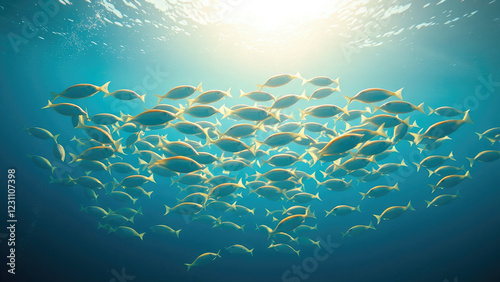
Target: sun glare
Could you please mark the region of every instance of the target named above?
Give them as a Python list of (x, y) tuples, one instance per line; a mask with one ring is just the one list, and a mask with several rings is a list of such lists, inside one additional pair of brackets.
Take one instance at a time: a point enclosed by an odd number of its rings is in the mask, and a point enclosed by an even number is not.
[(264, 33), (269, 33), (292, 32), (300, 28), (309, 23), (321, 18), (328, 17), (335, 9), (335, 5), (337, 1), (327, 0), (311, 0), (307, 1), (301, 0), (254, 0), (250, 1), (243, 1), (235, 7), (231, 14), (228, 16), (227, 20), (234, 23), (246, 24), (254, 28), (259, 32)]

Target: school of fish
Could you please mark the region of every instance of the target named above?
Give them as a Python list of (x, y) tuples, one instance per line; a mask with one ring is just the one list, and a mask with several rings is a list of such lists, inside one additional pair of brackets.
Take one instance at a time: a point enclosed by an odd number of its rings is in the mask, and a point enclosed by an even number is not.
[[(158, 104), (133, 115), (118, 113), (90, 113), (73, 102), (101, 93), (123, 101), (144, 100), (146, 96), (124, 89), (112, 92), (108, 90), (109, 82), (101, 86), (86, 84), (74, 85), (53, 96), (45, 107), (71, 119), (75, 132), (63, 132), (72, 136), (71, 142), (81, 150), (80, 154), (66, 153), (64, 144), (58, 142), (59, 135), (40, 127), (24, 128), (32, 136), (53, 141), (53, 156), (30, 155), (34, 165), (51, 171), (51, 182), (64, 186), (76, 186), (90, 198), (80, 209), (96, 219), (98, 227), (112, 233), (146, 240), (149, 232), (174, 240), (182, 239), (181, 226), (168, 226), (167, 219), (145, 230), (135, 230), (134, 217), (143, 216), (142, 207), (155, 196), (155, 191), (166, 188), (155, 184), (158, 178), (165, 178), (170, 183), (168, 189), (178, 189), (178, 196), (165, 204), (164, 218), (183, 215), (191, 221), (237, 232), (245, 232), (245, 224), (225, 219), (232, 213), (238, 218), (255, 217), (257, 230), (264, 233), (269, 247), (279, 252), (300, 256), (300, 249), (320, 246), (319, 242), (312, 239), (309, 231), (317, 229), (316, 217), (343, 216), (362, 211), (363, 202), (370, 198), (378, 198), (400, 190), (399, 182), (392, 186), (374, 184), (381, 178), (397, 171), (401, 166), (414, 165), (418, 171), (427, 170), (429, 178), (437, 176), (430, 186), (427, 207), (446, 205), (461, 195), (456, 188), (454, 193), (447, 192), (465, 180), (472, 178), (468, 169), (479, 162), (491, 162), (500, 158), (500, 150), (485, 150), (467, 159), (464, 165), (458, 165), (451, 150), (448, 155), (437, 155), (432, 153), (457, 130), (473, 123), (468, 112), (446, 106), (434, 109), (404, 101), (402, 90), (366, 89), (347, 98), (344, 105), (329, 104), (328, 98), (341, 93), (338, 79), (322, 76), (304, 80), (299, 73), (274, 75), (251, 92), (240, 91), (239, 100), (243, 103), (229, 108), (224, 105), (218, 108), (210, 105), (224, 99), (233, 99), (231, 89), (202, 91), (202, 84), (178, 86), (157, 97)], [(357, 187), (359, 183), (370, 184), (370, 189), (359, 191), (359, 205), (333, 205), (330, 210), (317, 210), (314, 203), (322, 200), (319, 194), (338, 193)], [(397, 206), (390, 206), (374, 215), (374, 221), (353, 226), (342, 233), (342, 237), (359, 235), (386, 220), (390, 220), (414, 209), (409, 201)], [(396, 148), (404, 140), (429, 155), (420, 162), (412, 164), (402, 158), (399, 163), (383, 162), (390, 154), (399, 154)], [(271, 89), (287, 84), (293, 80), (298, 80), (317, 88), (308, 95), (302, 89), (294, 94), (274, 96)], [(64, 177), (54, 177), (56, 168), (49, 159), (76, 164), (82, 169)], [(220, 251), (204, 252), (187, 265), (187, 270), (222, 257)], [(229, 254), (253, 255), (253, 249), (243, 243), (220, 247)], [(286, 114), (298, 101), (320, 100), (323, 104), (298, 110), (299, 121), (294, 119), (293, 113)], [(489, 140), (493, 145), (500, 140), (500, 126), (477, 134), (480, 140)], [(425, 128), (419, 128), (415, 121), (432, 114), (440, 116), (443, 120)], [(283, 209), (269, 210), (267, 203), (281, 201)], [(253, 198), (259, 205), (247, 206), (240, 204), (247, 198)], [(365, 110), (348, 110), (353, 103), (360, 103)], [(108, 171), (110, 176), (98, 178), (92, 175), (100, 171)], [(307, 164), (310, 174), (298, 169), (300, 163)], [(113, 202), (117, 208), (112, 210), (102, 199)], [(307, 121), (312, 117), (322, 119), (325, 123)], [(266, 212), (266, 216), (255, 215), (256, 211)], [(399, 116), (412, 114), (404, 119)], [(180, 134), (183, 138), (171, 138)]]

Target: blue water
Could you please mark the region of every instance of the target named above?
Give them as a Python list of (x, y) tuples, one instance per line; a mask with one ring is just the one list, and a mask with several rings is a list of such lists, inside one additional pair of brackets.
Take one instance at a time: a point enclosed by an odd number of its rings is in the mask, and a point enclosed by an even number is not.
[[(222, 4), (229, 5), (229, 10), (216, 18), (196, 0), (191, 3), (168, 1), (172, 7), (165, 11), (148, 1), (117, 1), (112, 8), (104, 2), (69, 1), (51, 2), (58, 9), (34, 33), (23, 33), (23, 26), (44, 8), (31, 2), (11, 0), (0, 3), (2, 40), (0, 46), (2, 103), (2, 179), (6, 186), (7, 169), (16, 168), (16, 276), (6, 273), (7, 237), (3, 226), (1, 231), (2, 281), (446, 281), (500, 281), (498, 266), (500, 262), (500, 216), (498, 212), (500, 161), (475, 164), (471, 170), (472, 180), (467, 179), (453, 189), (432, 194), (427, 184), (434, 184), (440, 179), (424, 171), (416, 172), (413, 165), (392, 175), (399, 183), (400, 189), (381, 198), (360, 200), (359, 190), (365, 192), (373, 186), (388, 184), (386, 179), (360, 184), (344, 192), (333, 192), (323, 188), (318, 189), (321, 199), (310, 202), (318, 218), (307, 222), (319, 228), (309, 238), (332, 242), (332, 252), (325, 261), (314, 260), (315, 248), (302, 246), (299, 257), (271, 250), (265, 235), (254, 230), (255, 223), (275, 227), (263, 209), (279, 209), (283, 204), (244, 194), (237, 203), (255, 209), (255, 216), (237, 217), (233, 214), (223, 214), (223, 219), (245, 225), (245, 232), (217, 229), (205, 224), (187, 221), (177, 213), (164, 216), (164, 204), (175, 205), (180, 189), (169, 180), (156, 175), (157, 184), (148, 183), (143, 186), (147, 191), (155, 190), (151, 199), (141, 198), (135, 207), (141, 206), (145, 216), (137, 216), (133, 228), (146, 234), (143, 241), (98, 231), (96, 218), (80, 211), (80, 205), (93, 205), (80, 186), (66, 187), (49, 183), (49, 171), (38, 168), (26, 155), (42, 155), (53, 161), (52, 142), (28, 135), (22, 128), (39, 126), (61, 134), (58, 140), (68, 152), (77, 152), (76, 144), (69, 141), (73, 136), (84, 137), (84, 133), (73, 129), (70, 118), (43, 107), (51, 97), (50, 92), (60, 92), (72, 85), (82, 83), (101, 85), (110, 80), (110, 90), (133, 89), (146, 96), (146, 102), (123, 102), (99, 93), (89, 98), (71, 101), (61, 98), (58, 102), (75, 102), (92, 115), (102, 112), (136, 114), (157, 104), (156, 97), (179, 85), (197, 85), (203, 81), (203, 90), (232, 88), (233, 99), (218, 101), (215, 107), (255, 103), (247, 98), (238, 99), (239, 90), (250, 91), (274, 74), (299, 72), (306, 78), (317, 76), (340, 77), (341, 96), (337, 93), (323, 100), (302, 101), (282, 112), (298, 117), (298, 109), (324, 103), (346, 106), (346, 101), (341, 95), (352, 96), (363, 89), (377, 87), (395, 91), (403, 87), (403, 99), (416, 105), (424, 102), (427, 107), (452, 106), (469, 111), (474, 124), (465, 124), (431, 154), (446, 155), (452, 150), (459, 166), (468, 164), (467, 159), (484, 150), (500, 148), (473, 134), (500, 125), (499, 107), (500, 75), (498, 2), (468, 1), (422, 2), (399, 1), (385, 5), (368, 0), (349, 10), (350, 1), (333, 1), (328, 5), (328, 16), (286, 29), (263, 32), (239, 20), (248, 7), (241, 1), (209, 2), (215, 10)], [(367, 224), (388, 207), (407, 204), (410, 199), (414, 209), (393, 220), (385, 221), (360, 236), (342, 238), (341, 234), (354, 225)], [(397, 145), (399, 152), (383, 162), (418, 162), (422, 156), (405, 141)], [(310, 93), (316, 88), (293, 81), (284, 87), (268, 90), (275, 95)], [(425, 200), (430, 200), (440, 193), (454, 193), (458, 189), (463, 196), (445, 206), (426, 208)], [(324, 211), (340, 204), (359, 205), (362, 211), (344, 217), (324, 216)], [(204, 252), (216, 252), (220, 249), (222, 257), (186, 272), (185, 265)], [(182, 228), (179, 239), (149, 233), (149, 226), (165, 223), (176, 230)], [(415, 112), (408, 115), (425, 129), (444, 118)], [(84, 172), (80, 167), (54, 162), (62, 176), (80, 177)], [(254, 249), (254, 257), (227, 253), (223, 248), (239, 243)], [(297, 169), (310, 173), (328, 166), (297, 164)], [(185, 139), (177, 130), (169, 129), (157, 134), (168, 134), (168, 140)], [(118, 208), (119, 204), (103, 197), (96, 202), (104, 207)], [(282, 275), (288, 270), (292, 271), (294, 264), (307, 269), (303, 274)], [(92, 172), (105, 183), (112, 180), (107, 172)], [(1, 206), (5, 217), (7, 191), (3, 188)], [(364, 104), (353, 102), (348, 109), (364, 109)], [(308, 179), (305, 190), (315, 194), (316, 190)], [(225, 119), (221, 121), (225, 130), (235, 122)], [(253, 174), (253, 170), (247, 167), (237, 175)], [(291, 150), (304, 151), (299, 145), (289, 145)], [(126, 161), (137, 163), (137, 157), (127, 156)], [(273, 13), (285, 12), (287, 6), (283, 5)], [(185, 11), (199, 11), (199, 18)], [(259, 132), (257, 139), (262, 141), (266, 135)], [(328, 121), (309, 117), (306, 121)], [(261, 15), (269, 14), (264, 4)], [(209, 152), (220, 153), (213, 145)], [(267, 166), (256, 170), (263, 172), (271, 167)]]

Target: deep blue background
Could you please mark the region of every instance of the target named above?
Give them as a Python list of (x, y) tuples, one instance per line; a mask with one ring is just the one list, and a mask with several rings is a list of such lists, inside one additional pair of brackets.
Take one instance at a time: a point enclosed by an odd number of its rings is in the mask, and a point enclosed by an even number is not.
[[(1, 92), (2, 147), (1, 176), (4, 184), (7, 168), (16, 168), (17, 190), (17, 281), (111, 281), (113, 269), (121, 273), (122, 268), (137, 281), (280, 281), (282, 273), (312, 254), (313, 248), (303, 248), (300, 258), (270, 250), (265, 236), (253, 230), (256, 222), (272, 225), (263, 208), (280, 208), (281, 204), (250, 197), (240, 203), (256, 209), (256, 216), (242, 219), (230, 215), (225, 219), (247, 224), (245, 233), (216, 229), (196, 223), (186, 224), (180, 216), (172, 215), (163, 218), (163, 204), (174, 205), (178, 189), (162, 178), (157, 185), (143, 186), (155, 190), (152, 201), (140, 200), (145, 216), (136, 218), (135, 228), (146, 232), (149, 226), (163, 223), (182, 230), (180, 239), (159, 237), (147, 232), (144, 241), (116, 236), (97, 229), (97, 221), (89, 215), (79, 212), (80, 204), (91, 205), (79, 187), (70, 188), (49, 184), (49, 173), (36, 167), (26, 155), (37, 154), (52, 157), (52, 142), (36, 139), (23, 131), (23, 127), (41, 126), (62, 134), (59, 141), (74, 150), (74, 143), (69, 142), (75, 133), (68, 118), (49, 110), (40, 110), (50, 97), (49, 92), (59, 92), (71, 85), (84, 82), (99, 85), (111, 80), (110, 89), (133, 88), (143, 85), (143, 78), (158, 65), (168, 76), (147, 92), (146, 107), (156, 104), (153, 94), (160, 94), (177, 85), (204, 83), (204, 89), (234, 89), (233, 96), (241, 89), (248, 91), (273, 74), (299, 72), (306, 77), (324, 75), (341, 77), (342, 94), (350, 96), (365, 88), (380, 87), (394, 90), (404, 87), (404, 99), (417, 105), (422, 102), (432, 107), (467, 103), (480, 83), (478, 77), (500, 81), (498, 3), (488, 5), (473, 1), (462, 4), (450, 0), (439, 6), (422, 9), (415, 5), (393, 24), (403, 26), (406, 21), (422, 22), (446, 9), (465, 13), (479, 10), (477, 15), (457, 21), (453, 27), (442, 25), (405, 31), (404, 37), (388, 40), (381, 46), (361, 49), (347, 62), (333, 43), (326, 42), (306, 56), (284, 58), (278, 55), (273, 62), (266, 54), (220, 44), (212, 33), (212, 27), (202, 28), (194, 36), (171, 35), (166, 42), (155, 41), (149, 33), (107, 25), (96, 30), (72, 29), (66, 18), (85, 23), (94, 6), (81, 3), (61, 7), (60, 14), (50, 20), (46, 29), (39, 33), (44, 39), (32, 38), (15, 53), (6, 39), (6, 34), (20, 31), (22, 17), (33, 15), (39, 8), (30, 3), (14, 2), (2, 4)], [(323, 202), (313, 202), (317, 209), (319, 232), (311, 234), (312, 238), (329, 236), (340, 245), (326, 262), (322, 262), (307, 281), (454, 281), (500, 281), (500, 265), (499, 162), (479, 163), (470, 170), (474, 180), (466, 180), (451, 192), (459, 189), (463, 197), (446, 206), (426, 209), (425, 201), (434, 198), (427, 184), (439, 181), (435, 176), (428, 178), (425, 171), (401, 178), (401, 192), (392, 193), (380, 199), (362, 201), (362, 213), (341, 218), (329, 217), (325, 219), (323, 210), (342, 203), (356, 205), (359, 201), (358, 191), (367, 191), (372, 184), (362, 184), (355, 190), (338, 193), (320, 190)], [(474, 125), (466, 124), (434, 153), (447, 154), (452, 150), (459, 164), (467, 164), (466, 159), (483, 150), (500, 147), (485, 140), (478, 141), (474, 133), (499, 126), (500, 87), (492, 87), (491, 96), (477, 104), (469, 104)], [(410, 199), (416, 210), (391, 221), (383, 222), (362, 236), (342, 240), (340, 234), (354, 224), (366, 224), (390, 205), (405, 205)], [(254, 249), (254, 257), (236, 256), (221, 250), (222, 258), (186, 273), (185, 263), (191, 263), (200, 253), (218, 250), (238, 242)], [(138, 113), (142, 108), (139, 103), (129, 107), (98, 95), (81, 102), (93, 114), (103, 111)], [(411, 115), (421, 127), (426, 127), (441, 119), (416, 113)], [(416, 149), (403, 142), (397, 149), (408, 164)], [(2, 237), (2, 281), (9, 281), (5, 271), (5, 241)], [(53, 34), (49, 30), (68, 30), (77, 37), (71, 39)], [(235, 99), (217, 103), (229, 106), (250, 101)], [(345, 105), (345, 100), (338, 95), (328, 102)], [(5, 206), (6, 192), (1, 192), (1, 208)], [(82, 175), (82, 171), (75, 169), (72, 176)], [(301, 167), (311, 173), (318, 168)], [(168, 133), (171, 140), (182, 136)], [(97, 174), (110, 181), (109, 174)], [(99, 45), (91, 45), (90, 40), (98, 41)], [(301, 101), (294, 109), (305, 106)], [(374, 183), (385, 184), (383, 179)]]

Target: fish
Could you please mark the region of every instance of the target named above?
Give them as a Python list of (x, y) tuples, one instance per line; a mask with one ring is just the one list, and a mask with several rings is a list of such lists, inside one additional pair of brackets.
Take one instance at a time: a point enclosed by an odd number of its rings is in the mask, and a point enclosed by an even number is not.
[(97, 161), (110, 158), (111, 157), (117, 152), (119, 153), (123, 153), (123, 151), (119, 145), (117, 149), (114, 149), (108, 146), (96, 146), (87, 149), (79, 155), (72, 154), (71, 152), (69, 153), (72, 158), (73, 159), (69, 162), (72, 163), (81, 160), (93, 160)]
[(360, 207), (358, 204), (356, 207), (354, 207), (346, 205), (338, 205), (331, 210), (329, 211), (325, 210), (326, 214), (325, 217), (330, 216), (328, 215), (332, 214), (335, 216), (342, 216), (347, 215), (354, 211), (356, 211), (361, 212)]
[(410, 201), (407, 206), (393, 206), (388, 208), (381, 213), (383, 214), (377, 215), (373, 214), (377, 220), (377, 224), (379, 224), (382, 219), (385, 220), (393, 219), (397, 217), (398, 217), (405, 212), (405, 211), (410, 210), (414, 211), (415, 210), (411, 205), (411, 201)]
[(111, 96), (120, 100), (129, 101), (136, 99), (140, 99), (143, 102), (145, 102), (145, 98), (146, 94), (142, 95), (137, 94), (135, 91), (124, 89), (120, 89), (122, 90), (117, 90), (111, 93), (107, 92), (106, 94), (105, 92), (104, 98)]
[(437, 188), (450, 188), (456, 186), (466, 178), (472, 179), (472, 178), (469, 171), (465, 171), (467, 172), (463, 175), (449, 175), (442, 178), (436, 185), (428, 184), (432, 189), (432, 193), (434, 193)]
[(232, 253), (241, 254), (245, 254), (249, 253), (252, 257), (253, 256), (253, 252), (254, 248), (250, 249), (242, 245), (236, 244), (225, 248), (228, 252)]
[(78, 99), (90, 97), (96, 94), (101, 91), (107, 94), (109, 93), (108, 89), (109, 81), (103, 85), (99, 87), (91, 84), (80, 84), (74, 85), (69, 87), (59, 94), (55, 93), (51, 93), (53, 97), (53, 101), (57, 99), (58, 97), (62, 97), (70, 99)]
[(49, 130), (39, 127), (29, 127), (31, 128), (24, 127), (24, 130), (28, 132), (28, 134), (29, 134), (43, 140), (49, 139), (53, 139), (56, 144), (57, 142), (57, 138), (61, 135), (59, 134), (53, 135)]
[(294, 248), (287, 244), (272, 244), (268, 247), (271, 248), (273, 248), (278, 251), (283, 253), (294, 254), (294, 253), (297, 254), (298, 257), (300, 257), (300, 250), (295, 250)]
[(419, 111), (425, 114), (425, 112), (423, 108), (424, 107), (424, 103), (419, 104), (421, 105), (416, 106), (412, 104), (405, 101), (389, 101), (391, 102), (386, 102), (386, 103), (379, 107), (378, 106), (374, 106), (374, 110), (373, 112), (374, 114), (377, 110), (381, 110), (388, 113), (397, 114), (402, 114), (409, 113), (415, 110)]
[(190, 264), (186, 263), (185, 264), (187, 267), (187, 271), (188, 271), (194, 266), (199, 266), (210, 262), (214, 260), (218, 257), (220, 258), (220, 250), (216, 253), (204, 253), (199, 256), (195, 259), (193, 263)]
[(233, 115), (239, 118), (251, 121), (255, 121), (260, 122), (272, 118), (277, 119), (275, 120), (280, 121), (279, 108), (276, 112), (268, 111), (265, 109), (254, 107), (244, 105), (243, 107), (236, 109), (228, 109), (225, 107), (222, 108), (223, 115), (222, 119), (226, 118)]
[(303, 80), (302, 85), (309, 83), (316, 86), (326, 86), (330, 85), (334, 83), (338, 85), (339, 83), (339, 78), (333, 79), (330, 78), (325, 76), (319, 76), (308, 80), (304, 79)]
[(439, 139), (449, 135), (456, 131), (459, 127), (466, 123), (474, 123), (469, 116), (469, 111), (466, 111), (463, 119), (459, 120), (449, 120), (436, 123), (432, 125), (422, 134), (414, 133), (409, 133), (414, 136), (415, 140), (414, 139), (415, 144), (419, 144), (424, 138), (435, 139)]
[(156, 165), (161, 166), (175, 172), (182, 173), (188, 173), (203, 169), (203, 166), (192, 159), (188, 157), (182, 156), (175, 156), (158, 160), (153, 163), (149, 167)]
[(419, 171), (421, 167), (430, 168), (438, 167), (442, 164), (447, 160), (451, 160), (456, 161), (453, 156), (453, 152), (449, 152), (451, 153), (447, 156), (437, 156), (439, 155), (431, 156), (427, 157), (420, 162), (421, 163), (412, 163), (417, 167), (417, 171)]
[(373, 103), (382, 101), (388, 98), (393, 96), (399, 98), (397, 99), (403, 100), (402, 96), (402, 92), (403, 88), (400, 89), (394, 92), (389, 91), (384, 89), (374, 88), (369, 88), (371, 89), (366, 89), (359, 92), (354, 96), (352, 97), (343, 96), (347, 99), (349, 105), (352, 101), (359, 101), (365, 103)]
[(266, 87), (270, 87), (272, 88), (282, 86), (288, 83), (292, 80), (294, 79), (298, 79), (302, 80), (300, 73), (296, 73), (295, 75), (287, 74), (281, 74), (270, 77), (265, 83), (261, 84), (262, 85), (257, 84), (258, 89), (260, 92), (262, 88)]
[(152, 110), (147, 110), (133, 117), (129, 117), (126, 121), (127, 123), (130, 122), (135, 122), (141, 125), (146, 126), (150, 126), (163, 125), (177, 118), (176, 117), (176, 116), (168, 111), (155, 109), (150, 109)]
[(51, 173), (54, 173), (54, 170), (58, 167), (53, 166), (50, 162), (50, 161), (45, 158), (41, 156), (32, 155), (28, 155), (29, 158), (31, 158), (33, 163), (37, 166), (43, 169), (47, 169), (51, 171)]
[(78, 116), (82, 115), (87, 117), (88, 116), (87, 112), (77, 105), (69, 103), (63, 103), (53, 104), (49, 99), (47, 106), (46, 106), (41, 109), (51, 108), (55, 110), (58, 113), (62, 115), (69, 116)]
[(429, 115), (434, 114), (446, 117), (453, 117), (459, 115), (464, 114), (464, 112), (459, 110), (452, 107), (440, 107), (436, 109), (432, 109), (431, 107), (428, 107), (429, 111)]
[(252, 100), (257, 102), (261, 102), (274, 101), (276, 98), (270, 93), (262, 91), (253, 91), (245, 93), (243, 90), (240, 90), (240, 94), (239, 98), (246, 97), (247, 97)]
[(388, 186), (384, 185), (376, 186), (372, 188), (367, 192), (366, 193), (360, 192), (360, 193), (362, 196), (362, 200), (366, 198), (367, 197), (373, 198), (374, 197), (381, 197), (385, 195), (391, 191), (394, 190), (400, 191), (399, 188), (398, 183), (397, 183), (393, 186)]
[(197, 87), (189, 86), (183, 85), (185, 86), (178, 86), (173, 88), (163, 95), (156, 95), (159, 99), (157, 104), (160, 104), (163, 99), (167, 99), (176, 100), (183, 99), (188, 97), (195, 93), (196, 91), (203, 92), (202, 87), (202, 83), (200, 83)]
[(299, 133), (287, 132), (281, 132), (275, 133), (267, 137), (264, 141), (260, 141), (256, 140), (257, 148), (261, 146), (262, 145), (266, 145), (271, 147), (275, 147), (287, 145), (289, 143), (299, 138), (304, 139), (308, 138), (307, 137), (304, 133), (305, 128), (302, 128), (300, 132)]
[(319, 106), (315, 106), (304, 109), (306, 110), (301, 110), (299, 109), (300, 114), (300, 118), (301, 120), (305, 120), (307, 116), (311, 116), (319, 118), (331, 118), (341, 113), (345, 114), (346, 113), (348, 112), (347, 107), (341, 108), (335, 105), (321, 105)]
[(346, 236), (357, 236), (363, 233), (367, 230), (371, 229), (376, 230), (371, 221), (369, 224), (370, 225), (357, 225), (353, 226), (344, 233), (341, 232), (342, 238), (343, 238)]
[(172, 207), (170, 207), (166, 205), (164, 205), (166, 209), (165, 215), (169, 214), (170, 212), (174, 212), (183, 215), (188, 215), (195, 214), (199, 212), (204, 208), (201, 204), (189, 202), (184, 202)]
[(102, 113), (94, 115), (89, 119), (95, 124), (102, 125), (111, 125), (115, 124), (120, 121), (123, 121), (122, 118), (112, 114), (106, 113)]
[(213, 103), (218, 101), (225, 97), (226, 96), (230, 98), (232, 98), (232, 97), (230, 93), (231, 89), (230, 87), (227, 91), (213, 90), (206, 91), (200, 94), (197, 98), (193, 99), (187, 99), (188, 103), (188, 107), (191, 107), (194, 103), (207, 104)]
[(132, 228), (127, 226), (120, 226), (112, 231), (116, 233), (128, 237), (139, 237), (141, 240), (142, 241), (145, 234), (145, 232), (143, 233), (139, 233)]
[(458, 190), (457, 191), (455, 195), (446, 194), (440, 195), (434, 198), (433, 200), (429, 201), (426, 200), (427, 208), (428, 208), (433, 205), (436, 206), (441, 206), (449, 203), (454, 199), (461, 196)]
[(220, 228), (230, 230), (241, 230), (243, 233), (244, 231), (245, 224), (241, 225), (241, 226), (232, 222), (226, 221), (224, 222), (215, 222), (212, 228)]
[(470, 164), (470, 167), (472, 167), (475, 161), (484, 162), (491, 162), (496, 160), (500, 158), (500, 151), (496, 150), (487, 150), (479, 153), (473, 158), (466, 157)]
[(269, 109), (283, 109), (288, 108), (292, 106), (302, 99), (308, 101), (309, 99), (306, 95), (305, 89), (301, 95), (291, 94), (282, 96), (278, 98), (274, 101), (272, 105)]
[(179, 237), (180, 231), (183, 229), (175, 230), (170, 227), (166, 225), (153, 225), (155, 226), (151, 226), (150, 228), (154, 233), (170, 235), (175, 235), (178, 239)]

